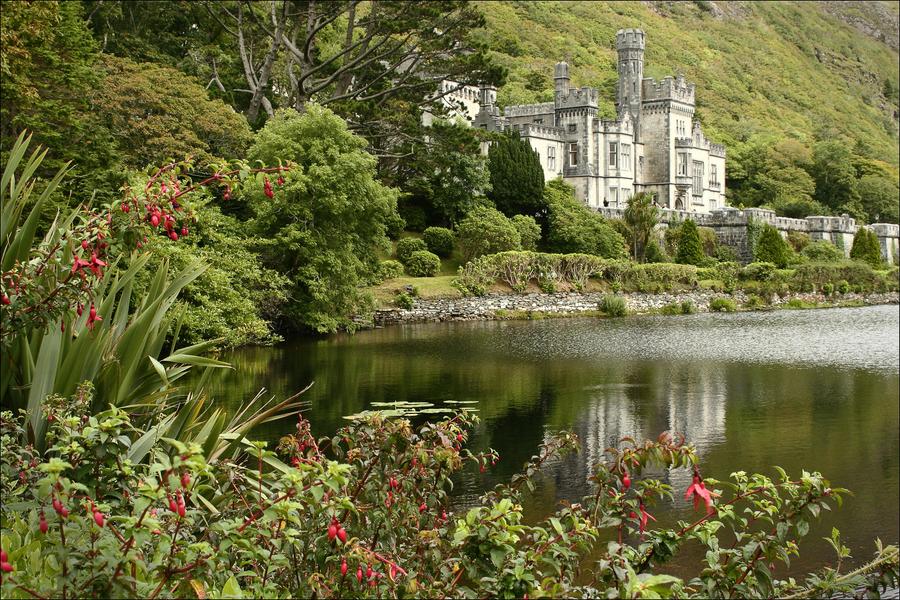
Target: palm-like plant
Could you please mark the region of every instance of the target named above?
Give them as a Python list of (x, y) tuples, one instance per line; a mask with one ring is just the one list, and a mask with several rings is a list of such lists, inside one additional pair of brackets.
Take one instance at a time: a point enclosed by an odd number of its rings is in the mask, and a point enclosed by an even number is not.
[[(183, 288), (202, 274), (207, 267), (198, 261), (173, 274), (164, 261), (145, 291), (136, 294), (133, 280), (145, 266), (150, 254), (132, 254), (123, 268), (112, 267), (94, 278), (81, 276), (72, 265), (84, 228), (78, 229), (84, 212), (78, 208), (52, 222), (42, 237), (37, 236), (42, 212), (68, 168), (64, 167), (45, 186), (31, 208), (27, 209), (37, 182), (33, 176), (47, 152), (37, 149), (24, 161), (31, 138), (23, 134), (17, 141), (4, 168), (0, 187), (3, 303), (0, 308), (3, 320), (3, 356), (0, 360), (0, 407), (27, 409), (27, 440), (42, 449), (48, 416), (44, 401), (51, 394), (69, 398), (81, 383), (89, 380), (94, 386), (93, 410), (104, 410), (110, 405), (129, 407), (134, 422), (148, 429), (144, 437), (158, 435), (202, 443), (209, 456), (231, 444), (259, 421), (296, 412), (296, 398), (239, 413), (229, 421), (223, 409), (210, 409), (204, 389), (207, 374), (190, 390), (176, 384), (193, 368), (229, 368), (228, 364), (203, 355), (219, 340), (178, 348), (180, 324), (176, 301)], [(90, 300), (91, 310), (80, 310), (80, 303)], [(144, 440), (133, 454), (140, 459)]]

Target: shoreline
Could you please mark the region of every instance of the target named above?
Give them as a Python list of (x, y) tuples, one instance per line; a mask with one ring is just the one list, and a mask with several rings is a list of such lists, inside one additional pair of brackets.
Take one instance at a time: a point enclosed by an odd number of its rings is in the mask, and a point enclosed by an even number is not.
[[(610, 294), (599, 292), (567, 292), (554, 294), (534, 293), (514, 294), (496, 293), (478, 297), (448, 298), (414, 298), (412, 308), (379, 308), (360, 326), (364, 329), (427, 322), (509, 320), (526, 320), (590, 316), (607, 317), (598, 307), (601, 298)], [(900, 292), (862, 294), (856, 293), (826, 295), (819, 293), (793, 293), (783, 296), (776, 296), (768, 303), (761, 302), (759, 298), (740, 289), (730, 294), (703, 290), (652, 294), (646, 293), (620, 293), (615, 295), (624, 299), (629, 315), (671, 315), (710, 312), (710, 303), (718, 298), (733, 302), (733, 309), (718, 312), (789, 310), (796, 310), (900, 304)], [(689, 310), (681, 308), (683, 304), (689, 305)]]

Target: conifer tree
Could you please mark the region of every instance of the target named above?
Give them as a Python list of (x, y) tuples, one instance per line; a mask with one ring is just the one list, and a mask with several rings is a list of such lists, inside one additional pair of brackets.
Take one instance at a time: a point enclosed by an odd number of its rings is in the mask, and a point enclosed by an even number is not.
[(537, 216), (544, 215), (546, 206), (543, 196), (544, 188), (544, 179), (539, 157), (527, 141), (521, 139), (516, 131), (511, 134), (501, 136), (489, 147), (488, 162), (492, 190), (488, 195), (499, 210), (509, 217), (518, 214)]
[(682, 224), (678, 242), (678, 249), (676, 262), (682, 264), (700, 265), (704, 259), (704, 255), (697, 227), (693, 220), (688, 219)]
[(866, 228), (860, 228), (855, 235), (852, 247), (851, 246), (850, 257), (855, 260), (863, 261), (876, 268), (880, 266), (882, 262), (880, 243), (876, 234), (872, 231)]
[(769, 262), (774, 264), (780, 268), (786, 268), (790, 260), (791, 254), (791, 250), (787, 243), (775, 227), (765, 224), (754, 249), (754, 260), (758, 262)]

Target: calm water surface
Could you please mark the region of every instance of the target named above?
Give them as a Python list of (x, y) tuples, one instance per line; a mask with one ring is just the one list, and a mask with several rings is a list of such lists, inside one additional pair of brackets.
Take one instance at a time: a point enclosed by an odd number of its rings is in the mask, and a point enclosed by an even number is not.
[[(802, 468), (821, 471), (835, 485), (852, 489), (855, 495), (811, 531), (797, 566), (801, 568), (832, 560), (824, 542), (815, 542), (838, 526), (858, 563), (870, 556), (875, 536), (895, 544), (900, 536), (900, 375), (898, 306), (660, 317), (431, 324), (397, 327), (290, 343), (276, 348), (240, 350), (224, 357), (237, 367), (218, 381), (217, 397), (237, 408), (262, 387), (281, 398), (315, 382), (307, 395), (314, 432), (325, 436), (347, 422), (342, 417), (370, 407), (371, 402), (475, 400), (482, 420), (470, 442), (473, 450), (495, 447), (503, 459), (491, 473), (466, 472), (456, 491), (460, 507), (472, 502), (482, 490), (508, 478), (534, 452), (550, 430), (571, 429), (578, 433), (584, 445), (581, 455), (550, 465), (527, 509), (531, 518), (543, 516), (560, 499), (578, 500), (590, 491), (586, 481), (592, 462), (623, 436), (652, 439), (665, 430), (683, 433), (697, 446), (704, 475), (722, 480), (738, 469), (776, 475), (771, 466), (780, 465), (796, 476)], [(691, 509), (676, 496), (676, 501), (655, 507), (663, 525), (691, 516)], [(691, 474), (680, 470), (661, 474), (679, 491), (688, 486)], [(258, 434), (274, 440), (292, 425), (275, 423)]]

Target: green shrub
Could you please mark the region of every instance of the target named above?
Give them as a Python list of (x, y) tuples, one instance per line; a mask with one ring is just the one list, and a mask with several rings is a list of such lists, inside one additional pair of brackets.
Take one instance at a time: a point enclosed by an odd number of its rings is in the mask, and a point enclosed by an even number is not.
[(829, 296), (833, 294), (835, 289), (835, 288), (834, 284), (830, 283), (825, 283), (822, 287), (822, 291), (825, 296)]
[(439, 273), (441, 264), (440, 259), (438, 256), (426, 250), (420, 250), (412, 253), (405, 264), (406, 271), (410, 276), (417, 277), (433, 277)]
[(809, 306), (804, 301), (798, 298), (792, 298), (784, 305), (788, 308), (797, 309), (807, 308)]
[(627, 307), (623, 297), (616, 295), (604, 295), (598, 304), (598, 309), (610, 317), (621, 317), (627, 315)]
[(838, 262), (844, 259), (843, 252), (828, 241), (822, 240), (817, 240), (806, 245), (801, 251), (801, 255), (812, 262)]
[(718, 247), (719, 245), (717, 236), (715, 232), (712, 228), (704, 227), (699, 227), (698, 232), (704, 254), (708, 257), (716, 257), (718, 252)]
[(416, 238), (403, 238), (398, 241), (396, 245), (395, 254), (398, 260), (405, 266), (407, 265), (409, 259), (414, 252), (421, 251), (428, 251), (428, 247), (422, 239)]
[(792, 254), (791, 248), (776, 228), (768, 224), (764, 224), (758, 240), (754, 247), (754, 260), (757, 262), (769, 262), (774, 264), (780, 268), (784, 268), (791, 262)]
[(457, 241), (464, 258), (468, 260), (484, 255), (513, 250), (521, 250), (521, 235), (510, 219), (494, 208), (481, 206), (471, 211), (460, 223), (457, 229)]
[(749, 296), (744, 303), (744, 307), (751, 310), (762, 308), (766, 306), (767, 302), (759, 295), (754, 294)]
[(625, 240), (602, 216), (588, 208), (584, 203), (574, 197), (572, 188), (559, 180), (553, 180), (546, 186), (545, 191), (548, 207), (546, 243), (547, 247), (554, 252), (591, 254), (608, 258), (624, 258), (628, 255)]
[(645, 261), (648, 263), (658, 263), (669, 262), (669, 258), (664, 254), (657, 240), (653, 237), (648, 244), (645, 253)]
[(811, 239), (808, 233), (792, 230), (787, 233), (787, 241), (795, 252), (801, 252), (811, 243)]
[(768, 281), (774, 276), (776, 269), (776, 265), (770, 262), (755, 262), (747, 265), (742, 269), (740, 275), (741, 279), (755, 281)]
[(704, 267), (697, 269), (697, 277), (700, 281), (704, 280), (717, 279), (719, 274), (715, 268), (708, 268)]
[[(863, 290), (874, 290), (882, 279), (868, 264), (857, 261), (844, 261), (837, 263), (810, 263), (797, 266), (791, 277), (792, 284), (798, 289), (810, 288), (820, 290), (825, 283), (838, 283), (845, 280), (849, 285), (858, 285)], [(837, 288), (840, 292), (840, 284)]]
[(635, 287), (645, 286), (649, 284), (658, 284), (668, 289), (674, 284), (680, 284), (692, 287), (696, 286), (698, 282), (698, 269), (692, 265), (685, 265), (670, 263), (649, 263), (645, 264), (633, 264), (625, 275), (626, 282)]
[(397, 293), (395, 298), (395, 302), (398, 307), (407, 310), (412, 309), (414, 305), (413, 297), (403, 291)]
[(721, 262), (737, 262), (738, 258), (737, 254), (734, 249), (728, 246), (723, 245), (719, 245), (718, 249), (717, 247), (716, 258)]
[(448, 257), (453, 251), (455, 239), (455, 235), (452, 230), (441, 227), (427, 227), (423, 233), (423, 239), (429, 251), (441, 257)]
[(681, 310), (681, 306), (677, 303), (671, 303), (663, 306), (659, 309), (660, 314), (667, 315), (677, 315), (682, 314)]
[(528, 251), (533, 251), (537, 249), (537, 245), (541, 237), (541, 229), (533, 217), (525, 215), (517, 214), (510, 218), (513, 225), (519, 233), (520, 237), (521, 249)]
[(698, 311), (692, 300), (686, 300), (681, 302), (681, 314), (694, 314)]
[(452, 281), (451, 285), (460, 291), (463, 296), (481, 296), (485, 295), (489, 286), (493, 284), (495, 279), (492, 262), (485, 256), (481, 256), (468, 262), (464, 265), (459, 267), (458, 272), (458, 276)]
[(524, 292), (530, 279), (535, 276), (537, 265), (535, 252), (510, 251), (486, 256), (491, 266), (490, 269), (494, 276), (504, 282), (517, 292)]
[(534, 256), (534, 272), (538, 285), (542, 292), (547, 293), (555, 293), (557, 289), (557, 284), (562, 281), (561, 264), (561, 254), (540, 253)]
[(404, 273), (404, 267), (399, 261), (393, 260), (384, 260), (379, 262), (378, 274), (381, 281), (395, 278), (402, 277)]
[(693, 220), (687, 219), (680, 227), (680, 231), (678, 235), (678, 250), (676, 260), (677, 263), (681, 264), (700, 265), (704, 258), (703, 250), (697, 226)]
[(737, 307), (735, 301), (727, 298), (715, 298), (709, 302), (709, 310), (712, 312), (735, 312)]

